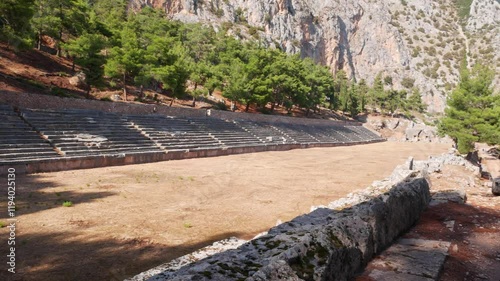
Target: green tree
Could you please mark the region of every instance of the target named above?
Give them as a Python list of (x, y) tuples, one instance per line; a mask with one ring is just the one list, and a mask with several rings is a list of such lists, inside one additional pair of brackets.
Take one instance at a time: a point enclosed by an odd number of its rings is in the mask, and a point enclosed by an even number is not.
[(71, 40), (66, 44), (64, 46), (67, 51), (73, 57), (75, 62), (83, 68), (83, 71), (86, 76), (87, 97), (90, 96), (91, 87), (101, 83), (104, 71), (103, 67), (105, 63), (105, 59), (101, 52), (105, 44), (105, 40), (102, 35), (96, 34), (85, 34), (75, 39)]
[(372, 110), (376, 110), (377, 107), (381, 109), (383, 113), (386, 106), (387, 94), (385, 90), (384, 89), (384, 84), (382, 79), (382, 75), (380, 72), (375, 78), (374, 83), (369, 95), (369, 105), (371, 106)]
[(306, 58), (303, 62), (304, 64), (304, 68), (305, 84), (309, 87), (309, 91), (304, 96), (304, 102), (301, 103), (300, 106), (306, 108), (306, 115), (308, 115), (311, 108), (315, 108), (314, 109), (324, 101), (327, 95), (333, 91), (334, 85), (334, 80), (328, 68), (317, 64), (311, 59)]
[(384, 104), (384, 108), (388, 110), (391, 114), (395, 114), (398, 110), (405, 109), (406, 107), (406, 98), (407, 94), (405, 90), (399, 91), (392, 89), (391, 89), (386, 92), (386, 99), (383, 104)]
[(365, 79), (362, 79), (358, 84), (358, 88), (359, 106), (359, 112), (364, 112), (366, 109), (367, 99), (369, 92), (369, 88), (367, 84)]
[(32, 19), (32, 23), (37, 35), (37, 46), (40, 50), (44, 35), (54, 38), (56, 42), (57, 54), (61, 56), (61, 47), (64, 42), (64, 35), (80, 36), (88, 25), (88, 3), (84, 0), (35, 0), (36, 12)]
[(34, 0), (2, 0), (0, 3), (0, 40), (12, 44), (20, 43), (25, 46), (28, 45), (30, 34), (31, 36), (31, 30), (30, 21), (34, 13)]
[(120, 37), (120, 33), (124, 25), (127, 21), (127, 14), (126, 12), (128, 1), (124, 0), (94, 0), (92, 6), (92, 10), (95, 14), (98, 21), (103, 23), (103, 24), (107, 30), (112, 33), (113, 37), (118, 40)]
[[(349, 91), (348, 91), (350, 84), (347, 78), (345, 71), (341, 70), (335, 74), (335, 90), (334, 90), (337, 94), (338, 97), (340, 109), (344, 112), (348, 112), (349, 110), (349, 106), (350, 100), (349, 95)], [(339, 109), (339, 108), (335, 108), (335, 109)]]
[(425, 106), (422, 100), (420, 92), (418, 88), (414, 87), (413, 86), (411, 94), (408, 96), (407, 101), (407, 109), (409, 110), (413, 110), (421, 113), (425, 111)]
[(127, 100), (127, 84), (128, 78), (134, 79), (141, 71), (144, 60), (144, 50), (140, 47), (137, 34), (130, 26), (125, 26), (121, 33), (121, 42), (120, 46), (116, 46), (111, 49), (105, 68), (105, 74), (110, 77), (117, 78), (122, 80), (124, 100)]
[(477, 65), (470, 71), (465, 67), (462, 68), (460, 81), (457, 87), (450, 96), (447, 103), (448, 107), (445, 110), (445, 116), (441, 119), (438, 127), (440, 133), (449, 135), (455, 142), (460, 153), (466, 153), (471, 151), (474, 147), (474, 142), (485, 142), (493, 145), (500, 143), (500, 94), (494, 94), (491, 85), (493, 77), (493, 72), (484, 66)]

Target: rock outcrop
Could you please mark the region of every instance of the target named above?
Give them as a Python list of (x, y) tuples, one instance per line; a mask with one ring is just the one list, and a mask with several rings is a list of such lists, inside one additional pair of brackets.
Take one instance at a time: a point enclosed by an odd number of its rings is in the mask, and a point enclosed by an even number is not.
[[(278, 47), (290, 53), (299, 53), (331, 67), (334, 72), (343, 69), (355, 80), (366, 79), (370, 84), (378, 73), (391, 77), (396, 89), (415, 86), (419, 88), (430, 112), (443, 112), (446, 102), (446, 96), (458, 81), (459, 76), (458, 71), (459, 63), (469, 48), (468, 37), (463, 31), (455, 4), (453, 0), (446, 0), (439, 2), (428, 0), (392, 0), (380, 1), (358, 0), (351, 1), (339, 0), (316, 1), (310, 0), (273, 0), (269, 1), (255, 0), (237, 0), (233, 1), (213, 0), (130, 0), (130, 7), (135, 10), (147, 5), (162, 9), (173, 19), (185, 22), (202, 22), (219, 30), (223, 23), (230, 23), (230, 33), (237, 37), (254, 39), (247, 30), (253, 27), (261, 41), (271, 47)], [(493, 0), (482, 1), (474, 0), (471, 10), (471, 17), (468, 26), (469, 30), (491, 26), (497, 21), (493, 8), (499, 5)], [(495, 29), (496, 35), (493, 43), (484, 43), (487, 46), (498, 43), (499, 30)], [(403, 79), (415, 82), (403, 84)], [(481, 13), (485, 9), (491, 9), (485, 14)]]
[(378, 132), (383, 137), (390, 141), (405, 142), (420, 142), (443, 143), (453, 143), (450, 137), (440, 137), (435, 126), (428, 125), (419, 120), (412, 121), (408, 119), (397, 117), (369, 116), (366, 121), (366, 127)]

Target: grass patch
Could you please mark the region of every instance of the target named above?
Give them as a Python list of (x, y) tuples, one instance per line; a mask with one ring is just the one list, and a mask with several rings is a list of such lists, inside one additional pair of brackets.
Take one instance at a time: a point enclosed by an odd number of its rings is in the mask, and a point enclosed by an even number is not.
[(64, 201), (62, 204), (63, 207), (69, 207), (73, 206), (73, 203), (70, 201)]
[(466, 19), (470, 14), (470, 10), (472, 2), (472, 0), (456, 0), (454, 1), (456, 5), (458, 10), (458, 14), (461, 19)]

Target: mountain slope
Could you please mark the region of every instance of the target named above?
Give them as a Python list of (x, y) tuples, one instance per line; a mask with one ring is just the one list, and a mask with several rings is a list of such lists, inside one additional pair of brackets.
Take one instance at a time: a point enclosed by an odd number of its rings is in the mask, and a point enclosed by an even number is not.
[[(446, 102), (446, 95), (458, 82), (460, 62), (466, 53), (470, 55), (470, 62), (483, 60), (490, 64), (492, 60), (482, 59), (488, 51), (495, 53), (494, 58), (498, 58), (498, 22), (495, 16), (495, 11), (500, 5), (496, 0), (474, 0), (471, 5), (471, 16), (465, 25), (459, 14), (463, 12), (454, 0), (387, 0), (383, 1), (355, 0), (327, 0), (323, 1), (303, 0), (237, 0), (233, 1), (221, 0), (130, 0), (130, 8), (137, 9), (147, 5), (163, 9), (171, 18), (186, 22), (202, 22), (212, 25), (215, 29), (229, 28), (229, 32), (241, 38), (258, 39), (267, 46), (276, 46), (290, 53), (299, 53), (331, 67), (334, 72), (342, 68), (355, 80), (366, 79), (370, 84), (378, 72), (391, 77), (395, 89), (401, 89), (403, 83), (407, 88), (413, 85), (419, 88), (430, 112), (443, 112)], [(483, 44), (483, 48), (467, 52), (468, 40), (477, 34), (478, 38), (473, 43)], [(486, 42), (480, 39), (490, 37), (496, 38)], [(468, 16), (468, 5), (465, 9)], [(486, 15), (483, 10), (490, 11)], [(462, 31), (464, 25), (467, 29)]]

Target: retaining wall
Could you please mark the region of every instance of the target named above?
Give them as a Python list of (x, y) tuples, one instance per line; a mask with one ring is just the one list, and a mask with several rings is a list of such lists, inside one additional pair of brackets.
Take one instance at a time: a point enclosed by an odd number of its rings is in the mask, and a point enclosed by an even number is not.
[[(171, 107), (163, 105), (139, 104), (120, 102), (107, 102), (95, 100), (67, 98), (45, 95), (22, 93), (18, 93), (7, 91), (0, 91), (0, 103), (5, 103), (20, 108), (43, 109), (78, 109), (97, 110), (105, 112), (109, 112), (125, 114), (161, 114), (170, 116), (187, 117), (199, 117), (206, 116), (208, 110), (175, 107)], [(215, 110), (210, 110), (210, 116), (222, 119), (231, 120), (244, 120), (270, 122), (278, 122), (291, 124), (312, 125), (362, 125), (358, 122), (348, 121), (338, 121), (322, 119), (298, 118), (283, 116), (245, 113)]]
[(296, 218), (289, 222), (274, 227), (265, 235), (250, 241), (235, 249), (211, 256), (183, 267), (176, 271), (165, 271), (147, 280), (237, 280), (260, 281), (286, 280), (290, 281), (301, 280), (351, 280), (373, 257), (391, 244), (394, 239), (407, 230), (417, 221), (421, 213), (427, 206), (430, 200), (429, 183), (423, 172), (408, 171), (407, 176), (399, 179), (398, 184), (374, 188), (382, 192), (361, 203), (339, 211), (327, 208), (320, 208), (308, 214)]

